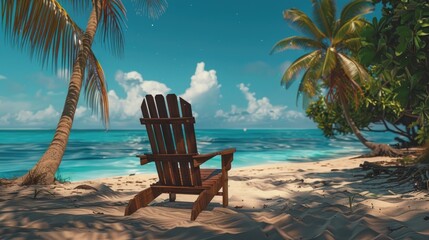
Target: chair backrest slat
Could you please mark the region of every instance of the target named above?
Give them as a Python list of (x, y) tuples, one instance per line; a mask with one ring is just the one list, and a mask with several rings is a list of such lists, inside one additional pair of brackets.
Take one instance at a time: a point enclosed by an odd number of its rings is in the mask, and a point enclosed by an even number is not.
[[(152, 153), (155, 154), (159, 153), (155, 137), (155, 135), (153, 127), (151, 124), (145, 124), (147, 132), (151, 147)], [(161, 184), (165, 184), (165, 177), (163, 173), (162, 164), (159, 162), (155, 162), (155, 163)], [(150, 118), (147, 104), (146, 99), (144, 99), (141, 105), (141, 110), (144, 118)]]
[[(194, 124), (190, 123), (183, 123), (186, 136), (186, 140), (187, 144), (188, 154), (197, 153), (196, 137), (195, 136)], [(199, 186), (203, 183), (201, 181), (200, 170), (199, 166), (195, 167), (192, 163), (191, 167), (191, 171), (192, 177), (194, 184)], [(180, 103), (183, 117), (192, 117), (192, 112), (191, 105), (187, 102), (181, 98), (180, 99)]]
[[(176, 150), (178, 154), (186, 154), (187, 152), (182, 128), (182, 124), (180, 124), (172, 123), (172, 125), (176, 146)], [(167, 94), (167, 100), (170, 116), (176, 118), (181, 117), (179, 109), (177, 100), (177, 96), (173, 94), (169, 94), (168, 96)], [(183, 186), (192, 186), (191, 175), (189, 171), (189, 163), (183, 162), (179, 163), (180, 167), (180, 171), (182, 183)]]
[[(173, 138), (171, 130), (171, 126), (172, 125), (167, 122), (163, 122), (165, 123), (161, 123), (161, 127), (165, 143), (167, 154), (175, 154), (176, 150), (174, 145)], [(173, 185), (181, 185), (180, 180), (180, 178), (178, 162), (168, 161), (165, 162), (165, 166), (167, 166), (169, 175)], [(157, 105), (158, 113), (159, 118), (163, 118), (168, 119), (169, 117), (166, 106), (164, 97), (161, 95), (156, 95), (155, 100)], [(166, 168), (164, 168), (164, 173), (167, 174), (166, 172)]]
[[(196, 137), (195, 136), (194, 124), (190, 123), (185, 123), (184, 125), (185, 135), (186, 133), (186, 138), (188, 153), (197, 153)], [(192, 112), (191, 105), (187, 102), (181, 98), (180, 99), (180, 103), (183, 117), (192, 117)]]
[[(181, 124), (173, 123), (172, 122), (172, 126), (175, 140), (176, 148), (177, 153), (181, 154), (185, 154), (187, 153), (182, 129)], [(170, 117), (176, 118), (180, 118), (180, 114), (177, 102), (177, 98), (174, 94), (171, 94), (167, 95), (167, 100)]]
[[(155, 137), (158, 149), (158, 153), (162, 154), (166, 154), (167, 152), (161, 128), (161, 124), (157, 123), (153, 124), (152, 123), (153, 130), (154, 128)], [(160, 175), (163, 175), (165, 179), (165, 184), (170, 185), (172, 185), (172, 182), (170, 170), (171, 169), (170, 164), (168, 161), (163, 161), (165, 162), (160, 162), (162, 169), (161, 167), (162, 174)], [(149, 110), (150, 116), (152, 118), (159, 118), (157, 110), (154, 99), (152, 95), (147, 95), (146, 98)]]

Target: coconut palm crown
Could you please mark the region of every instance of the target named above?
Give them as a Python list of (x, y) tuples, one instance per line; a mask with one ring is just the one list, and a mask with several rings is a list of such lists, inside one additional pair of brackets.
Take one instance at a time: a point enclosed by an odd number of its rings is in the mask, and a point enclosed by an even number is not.
[(373, 5), (371, 0), (355, 0), (348, 3), (341, 11), (338, 19), (336, 15), (336, 6), (334, 0), (312, 0), (314, 20), (310, 19), (307, 14), (297, 9), (290, 9), (283, 12), (284, 19), (301, 31), (305, 36), (294, 36), (286, 38), (276, 43), (271, 52), (275, 53), (290, 49), (306, 49), (311, 51), (296, 59), (284, 72), (281, 82), (287, 89), (297, 78), (300, 72), (304, 70), (298, 90), (297, 100), (302, 93), (304, 105), (310, 99), (321, 93), (321, 88), (325, 88), (327, 92), (326, 97), (328, 103), (339, 102), (342, 108), (344, 116), (350, 128), (362, 144), (372, 150), (372, 155), (382, 155), (397, 156), (399, 152), (387, 145), (374, 143), (367, 140), (362, 134), (351, 117), (350, 110), (350, 103), (358, 104), (358, 97), (364, 95), (360, 84), (369, 78), (368, 73), (353, 56), (360, 47), (360, 31), (367, 22), (363, 19), (363, 15), (373, 11)]
[(303, 49), (311, 51), (296, 59), (286, 70), (282, 78), (281, 83), (287, 90), (303, 70), (303, 73), (298, 91), (297, 99), (302, 93), (304, 102), (310, 98), (314, 97), (319, 91), (320, 87), (327, 88), (327, 101), (345, 100), (351, 97), (357, 98), (359, 93), (361, 93), (360, 82), (368, 78), (366, 70), (351, 56), (360, 48), (360, 42), (359, 33), (361, 29), (366, 23), (362, 16), (372, 11), (373, 7), (371, 0), (357, 0), (349, 2), (342, 10), (338, 19), (336, 15), (337, 13), (335, 0), (312, 0), (314, 17), (313, 21), (307, 14), (297, 9), (291, 9), (283, 11), (283, 16), (285, 20), (302, 32), (304, 36), (296, 36), (288, 37), (276, 43), (271, 52), (276, 53), (290, 49)]

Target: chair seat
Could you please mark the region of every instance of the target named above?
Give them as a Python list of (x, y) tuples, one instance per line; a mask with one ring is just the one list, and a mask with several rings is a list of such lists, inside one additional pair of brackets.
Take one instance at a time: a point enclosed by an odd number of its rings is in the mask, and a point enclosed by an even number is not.
[(162, 192), (180, 193), (185, 194), (198, 194), (203, 191), (211, 188), (216, 185), (220, 185), (220, 183), (222, 179), (222, 173), (221, 169), (200, 169), (201, 172), (202, 186), (183, 186), (165, 185), (159, 182), (158, 182), (154, 184), (150, 187), (156, 189)]
[(204, 187), (204, 183), (210, 180), (220, 179), (222, 175), (221, 176), (222, 172), (221, 169), (200, 169), (202, 182)]

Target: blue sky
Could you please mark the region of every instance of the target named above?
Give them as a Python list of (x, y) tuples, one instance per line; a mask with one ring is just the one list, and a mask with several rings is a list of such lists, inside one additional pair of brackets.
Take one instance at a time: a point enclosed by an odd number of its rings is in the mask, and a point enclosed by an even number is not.
[[(124, 57), (117, 58), (108, 53), (102, 45), (100, 39), (96, 39), (93, 48), (104, 69), (108, 83), (111, 118), (110, 129), (139, 128), (139, 107), (142, 97), (147, 93), (176, 93), (191, 102), (196, 115), (198, 128), (315, 128), (314, 123), (307, 119), (301, 105), (295, 103), (297, 84), (287, 91), (279, 85), (283, 70), (294, 60), (304, 53), (298, 49), (274, 55), (269, 55), (272, 46), (278, 41), (286, 37), (298, 34), (282, 19), (282, 11), (289, 8), (298, 8), (311, 15), (311, 2), (307, 0), (302, 1), (282, 0), (247, 1), (243, 0), (198, 0), (169, 1), (167, 12), (158, 20), (151, 20), (136, 13), (129, 0), (125, 0), (128, 21), (125, 36)], [(53, 72), (49, 69), (42, 69), (41, 64), (31, 60), (28, 53), (12, 47), (4, 40), (3, 34), (0, 30), (0, 128), (55, 128), (64, 103), (68, 80), (62, 74), (65, 70)], [(82, 93), (73, 128), (103, 128), (101, 121), (90, 113)], [(77, 22), (85, 24), (88, 14), (80, 14), (75, 17), (71, 14)], [(339, 0), (337, 4), (340, 10), (348, 1)]]

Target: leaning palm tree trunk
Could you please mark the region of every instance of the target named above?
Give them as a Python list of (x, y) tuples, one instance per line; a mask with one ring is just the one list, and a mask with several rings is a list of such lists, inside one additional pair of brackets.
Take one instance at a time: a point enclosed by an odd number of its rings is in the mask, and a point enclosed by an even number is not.
[(52, 142), (44, 154), (37, 163), (28, 173), (17, 180), (19, 183), (27, 185), (30, 184), (49, 184), (55, 182), (55, 174), (60, 164), (66, 148), (73, 122), (81, 90), (86, 64), (91, 47), (98, 25), (100, 13), (100, 4), (97, 4), (93, 9), (91, 13), (78, 55), (73, 67), (73, 72), (71, 77), (63, 111), (56, 129)]
[(372, 150), (372, 152), (367, 156), (387, 156), (394, 157), (399, 156), (402, 154), (398, 150), (393, 148), (386, 144), (380, 144), (371, 142), (364, 137), (359, 129), (351, 117), (349, 108), (348, 104), (346, 100), (341, 98), (340, 102), (344, 115), (346, 121), (354, 134), (362, 144)]

